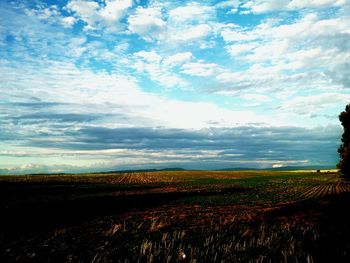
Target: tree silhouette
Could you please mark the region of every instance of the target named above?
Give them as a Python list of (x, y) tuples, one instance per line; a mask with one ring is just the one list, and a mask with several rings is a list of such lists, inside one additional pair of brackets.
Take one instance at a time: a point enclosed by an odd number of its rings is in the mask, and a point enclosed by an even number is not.
[(343, 143), (339, 146), (338, 151), (340, 158), (340, 160), (337, 166), (342, 176), (350, 178), (350, 104), (349, 104), (345, 106), (345, 111), (341, 112), (339, 116), (339, 119), (343, 127), (344, 131), (341, 139)]

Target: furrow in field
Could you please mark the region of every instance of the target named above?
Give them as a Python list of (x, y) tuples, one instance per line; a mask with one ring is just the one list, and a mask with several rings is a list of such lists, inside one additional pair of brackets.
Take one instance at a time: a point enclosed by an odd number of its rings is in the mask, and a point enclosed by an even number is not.
[(335, 184), (333, 183), (329, 183), (324, 186), (325, 188), (325, 190), (322, 196), (328, 195), (332, 195), (334, 192)]
[(326, 185), (322, 185), (321, 184), (320, 189), (318, 193), (318, 196), (316, 197), (322, 197), (326, 195), (328, 191), (328, 186)]
[(325, 195), (330, 195), (332, 192), (332, 186), (331, 184), (327, 184), (323, 186), (322, 189), (321, 194), (320, 192), (320, 197), (327, 196)]
[(346, 192), (346, 189), (345, 189), (343, 184), (341, 183), (338, 184), (339, 192), (339, 193), (343, 193)]
[(333, 184), (332, 187), (332, 194), (335, 195), (337, 194), (337, 188), (336, 190), (337, 184)]
[(300, 198), (308, 198), (309, 195), (313, 192), (315, 187), (314, 186), (311, 186), (307, 187), (304, 191), (300, 193)]
[(350, 192), (350, 184), (348, 183), (344, 183), (345, 189), (346, 187), (346, 192)]
[(333, 189), (334, 185), (332, 184), (328, 184), (327, 186), (327, 190), (326, 195), (332, 195), (333, 193)]
[(314, 187), (308, 191), (304, 196), (304, 198), (308, 199), (308, 198), (312, 197), (316, 187)]
[(305, 188), (303, 193), (301, 190), (302, 189), (296, 189), (295, 192), (294, 191), (292, 198), (293, 196), (293, 200), (296, 200), (303, 199), (305, 190)]
[(348, 186), (345, 184), (342, 185), (344, 192), (345, 193), (349, 191)]
[(312, 197), (315, 198), (316, 198), (320, 197), (323, 190), (323, 186), (318, 186), (315, 190), (315, 192), (314, 192)]
[(350, 183), (349, 185), (345, 185), (342, 183), (335, 183), (337, 184), (331, 183), (327, 183), (327, 184), (315, 186), (311, 186), (304, 189), (305, 190), (299, 193), (299, 198), (302, 199), (315, 198), (319, 198), (327, 195), (331, 195), (344, 192), (350, 192)]
[(339, 181), (336, 185), (336, 194), (342, 193), (343, 191), (342, 187), (341, 189), (341, 184)]
[(344, 193), (349, 192), (348, 185), (343, 183), (341, 183), (342, 192)]

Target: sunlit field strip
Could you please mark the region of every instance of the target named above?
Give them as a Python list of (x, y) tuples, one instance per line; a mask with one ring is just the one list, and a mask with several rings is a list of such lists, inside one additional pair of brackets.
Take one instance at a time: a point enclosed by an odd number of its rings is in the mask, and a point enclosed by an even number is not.
[(341, 182), (337, 182), (339, 183), (329, 183), (322, 185), (316, 186), (312, 186), (305, 188), (304, 192), (301, 193), (299, 197), (300, 199), (319, 198), (329, 195), (332, 195), (337, 194), (350, 192), (350, 187), (349, 183)]
[(343, 193), (347, 192), (347, 190), (346, 185), (345, 185), (341, 183), (339, 183), (339, 188), (341, 193)]
[(310, 194), (314, 191), (315, 186), (311, 186), (307, 187), (304, 191), (305, 192), (300, 192), (300, 197), (301, 199), (305, 199), (309, 198)]

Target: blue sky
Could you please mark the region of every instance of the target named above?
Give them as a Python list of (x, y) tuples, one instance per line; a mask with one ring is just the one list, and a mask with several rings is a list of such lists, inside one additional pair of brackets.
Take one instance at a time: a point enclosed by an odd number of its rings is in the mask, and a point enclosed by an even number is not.
[(337, 116), (350, 100), (350, 2), (346, 0), (294, 0), (164, 1), (101, 0), (97, 1), (70, 0), (66, 1), (5, 1), (0, 4), (0, 173), (104, 171), (118, 169), (178, 167), (197, 169), (210, 169), (234, 167), (249, 167), (264, 168), (288, 166), (333, 165), (337, 163), (337, 148), (340, 143), (341, 128)]

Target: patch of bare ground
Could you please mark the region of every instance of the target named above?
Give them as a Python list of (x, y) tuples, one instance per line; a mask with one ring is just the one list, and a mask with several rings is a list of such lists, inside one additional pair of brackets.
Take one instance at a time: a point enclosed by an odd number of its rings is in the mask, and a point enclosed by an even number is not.
[(121, 175), (116, 179), (115, 183), (120, 184), (143, 184), (159, 182), (172, 182), (174, 178), (156, 176), (158, 175), (156, 173), (138, 172), (133, 172), (129, 173), (125, 173)]
[(155, 177), (150, 174), (146, 173), (124, 173), (118, 178), (116, 182), (120, 184), (140, 184), (156, 182), (157, 181)]

